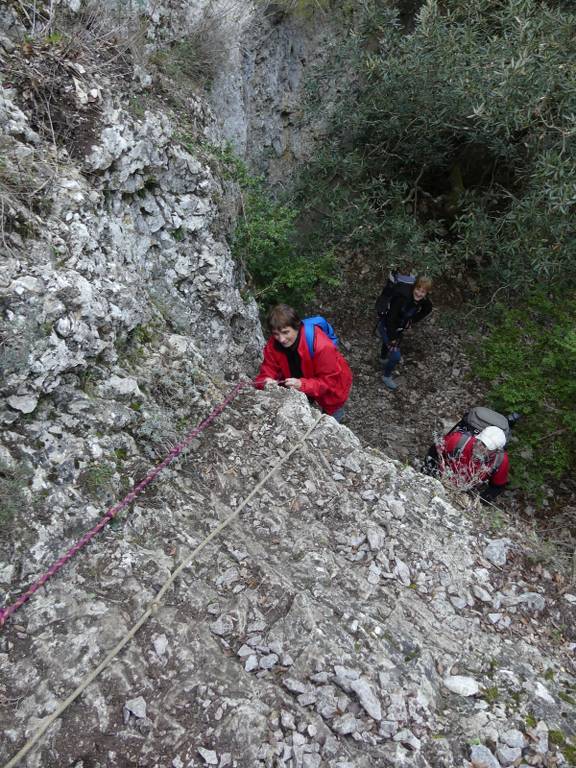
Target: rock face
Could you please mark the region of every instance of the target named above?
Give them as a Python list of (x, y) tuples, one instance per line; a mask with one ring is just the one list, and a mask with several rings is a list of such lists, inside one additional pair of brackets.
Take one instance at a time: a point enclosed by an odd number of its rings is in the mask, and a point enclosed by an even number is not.
[[(506, 596), (524, 591), (505, 568), (494, 566), (481, 555), (490, 540), (477, 531), (474, 517), (453, 507), (441, 484), (362, 448), (351, 432), (325, 416), (298, 450), (272, 476), (240, 515), (180, 576), (131, 643), (55, 725), (26, 765), (77, 764), (89, 757), (92, 765), (366, 766), (381, 765), (506, 766), (520, 757), (526, 765), (563, 765), (559, 733), (568, 744), (575, 724), (574, 678), (569, 671), (568, 646), (541, 648), (542, 628), (531, 604), (509, 604)], [(0, 752), (4, 761), (140, 618), (178, 563), (247, 496), (262, 477), (297, 443), (316, 418), (302, 395), (279, 390), (262, 393), (247, 390), (200, 439), (191, 454), (159, 484), (156, 497), (139, 500), (118, 527), (105, 531), (5, 627), (1, 649), (4, 739)], [(97, 512), (94, 508), (68, 516), (67, 524), (49, 523), (45, 547), (66, 546)], [(473, 596), (478, 585), (491, 596), (490, 604)], [(42, 569), (39, 556), (30, 566), (29, 578)], [(490, 615), (497, 608), (509, 623), (494, 622)], [(410, 575), (408, 584), (397, 564), (404, 563)], [(555, 613), (555, 603), (546, 597), (548, 611)]]
[(242, 156), (246, 156), (254, 170), (265, 174), (270, 183), (283, 185), (297, 165), (304, 163), (311, 155), (316, 140), (325, 128), (324, 120), (326, 112), (321, 109), (314, 115), (310, 112), (304, 118), (304, 104), (308, 89), (314, 85), (311, 73), (318, 66), (318, 80), (319, 100), (325, 106), (338, 96), (338, 81), (320, 73), (322, 65), (333, 46), (344, 44), (346, 30), (341, 27), (339, 15), (332, 13), (289, 14), (283, 11), (280, 5), (271, 4), (265, 13), (257, 4), (251, 13), (245, 12), (230, 31), (229, 44), (230, 58), (215, 79), (210, 96), (215, 112), (219, 116), (224, 134)]
[[(108, 366), (126, 367), (123, 348), (154, 335), (167, 337), (169, 330), (195, 338), (192, 344), (208, 370), (222, 374), (237, 372), (241, 366), (256, 360), (262, 340), (254, 301), (245, 302), (240, 294), (241, 281), (226, 244), (215, 238), (211, 230), (217, 211), (213, 196), (222, 192), (209, 169), (173, 140), (171, 123), (161, 115), (148, 114), (136, 124), (126, 114), (110, 108), (106, 115), (99, 143), (93, 146), (82, 168), (64, 167), (54, 187), (51, 214), (40, 223), (35, 237), (23, 243), (16, 233), (8, 235), (0, 297), (3, 309), (3, 379), (0, 391), (11, 411), (31, 413), (40, 397), (55, 391), (71, 372), (80, 373), (98, 359)], [(11, 115), (6, 127), (12, 136), (31, 136), (25, 115), (12, 103), (9, 91), (0, 93), (0, 112)], [(14, 420), (9, 410), (4, 412), (4, 424)], [(18, 146), (29, 146), (20, 138)]]
[[(503, 531), (491, 541), (475, 508), (456, 509), (442, 485), (363, 447), (351, 431), (324, 416), (301, 447), (267, 481), (232, 524), (206, 546), (160, 598), (169, 575), (219, 526), (313, 425), (316, 415), (302, 395), (280, 389), (258, 392), (248, 388), (109, 525), (3, 626), (0, 636), (0, 762), (4, 765), (149, 609), (151, 614), (132, 640), (55, 723), (22, 762), (30, 768), (70, 765), (76, 768), (275, 766), (294, 768), (398, 766), (564, 765), (572, 752), (576, 697), (570, 644), (557, 634), (557, 625), (574, 626), (576, 599), (522, 571), (522, 544), (515, 531)], [(104, 87), (78, 84), (73, 92), (80, 103), (98, 100), (98, 117), (83, 155), (74, 160), (34, 129), (11, 86), (0, 87), (0, 121), (10, 177), (33, 180), (35, 204), (0, 171), (7, 224), (2, 231), (0, 386), (0, 607), (10, 604), (138, 482), (224, 397), (237, 377), (253, 375), (263, 342), (255, 302), (245, 297), (242, 271), (231, 259), (220, 215), (231, 190), (177, 133), (170, 117), (157, 109), (133, 118)], [(307, 41), (291, 50), (288, 42), (302, 23), (285, 25), (281, 14), (262, 21), (273, 26), (250, 102), (263, 104), (291, 79), (297, 94)], [(280, 129), (275, 119), (257, 128), (259, 108), (236, 118), (245, 128), (245, 148), (273, 141)], [(200, 100), (190, 99), (188, 117), (217, 137), (217, 126)], [(273, 174), (299, 152), (295, 128), (289, 153), (281, 146)], [(153, 30), (168, 18), (167, 5), (150, 10)], [(170, 22), (174, 28), (198, 7), (181, 5)], [(299, 62), (280, 66), (265, 79), (271, 61), (286, 62), (287, 53)], [(249, 15), (234, 32), (261, 29)], [(2, 55), (13, 56), (15, 43), (1, 37)], [(9, 6), (0, 9), (4, 29), (11, 29)]]

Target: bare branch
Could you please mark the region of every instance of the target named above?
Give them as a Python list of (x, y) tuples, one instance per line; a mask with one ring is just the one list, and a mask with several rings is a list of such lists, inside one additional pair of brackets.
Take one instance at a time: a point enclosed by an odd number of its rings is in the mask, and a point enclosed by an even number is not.
[(493, 303), (498, 293), (510, 287), (510, 284), (506, 284), (499, 287), (492, 295), (489, 301), (484, 305), (476, 306), (472, 307), (470, 311), (464, 315), (464, 318), (467, 318), (476, 311), (479, 310), (485, 309)]

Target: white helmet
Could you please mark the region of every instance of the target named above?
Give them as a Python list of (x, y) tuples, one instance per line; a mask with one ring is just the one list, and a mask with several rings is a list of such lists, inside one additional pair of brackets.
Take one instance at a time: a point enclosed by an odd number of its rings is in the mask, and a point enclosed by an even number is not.
[(506, 436), (504, 432), (501, 428), (494, 426), (489, 426), (484, 429), (477, 435), (477, 439), (481, 441), (490, 451), (498, 450), (504, 448), (506, 441)]

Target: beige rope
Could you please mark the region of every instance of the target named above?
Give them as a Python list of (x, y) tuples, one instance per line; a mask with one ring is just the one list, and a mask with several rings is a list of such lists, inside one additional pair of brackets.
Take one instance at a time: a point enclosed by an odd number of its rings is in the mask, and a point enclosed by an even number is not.
[(233, 512), (209, 534), (173, 572), (164, 584), (145, 612), (132, 628), (128, 631), (93, 671), (89, 673), (77, 687), (44, 722), (19, 751), (3, 768), (12, 768), (20, 762), (37, 743), (52, 724), (80, 695), (88, 686), (109, 664), (118, 653), (122, 650), (160, 606), (161, 599), (180, 573), (191, 564), (196, 557), (207, 545), (211, 541), (234, 520), (274, 473), (281, 466), (301, 447), (318, 424), (324, 414), (321, 413), (304, 435), (292, 449), (280, 459)]

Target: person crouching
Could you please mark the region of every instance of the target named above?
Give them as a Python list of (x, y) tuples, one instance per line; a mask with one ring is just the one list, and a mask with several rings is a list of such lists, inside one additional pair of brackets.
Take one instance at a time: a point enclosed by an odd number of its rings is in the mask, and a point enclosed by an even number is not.
[(506, 436), (503, 430), (495, 426), (488, 426), (475, 436), (457, 431), (450, 432), (441, 439), (440, 444), (431, 446), (426, 457), (424, 468), (425, 473), (445, 478), (452, 487), (477, 494), (483, 502), (493, 502), (505, 489), (509, 481), (509, 457), (505, 450)]

